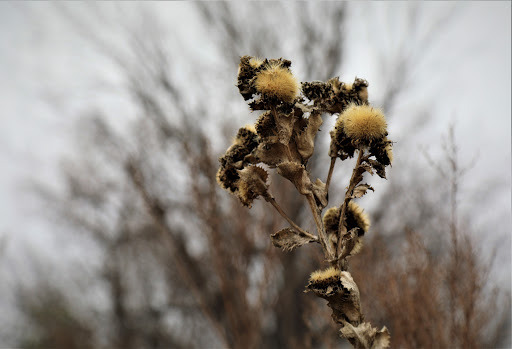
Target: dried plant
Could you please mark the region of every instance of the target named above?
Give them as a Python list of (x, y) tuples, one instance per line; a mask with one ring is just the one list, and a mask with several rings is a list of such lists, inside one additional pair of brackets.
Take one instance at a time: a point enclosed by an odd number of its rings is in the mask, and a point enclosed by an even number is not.
[[(350, 84), (342, 82), (336, 77), (324, 82), (304, 82), (300, 86), (290, 69), (291, 61), (283, 59), (260, 59), (244, 55), (240, 60), (237, 85), (242, 96), (248, 103), (252, 111), (264, 111), (254, 125), (240, 128), (233, 143), (219, 160), (221, 165), (217, 173), (217, 179), (220, 186), (236, 196), (244, 206), (250, 207), (256, 198), (261, 197), (270, 204), (286, 219), (290, 226), (271, 235), (271, 239), (274, 245), (288, 251), (309, 243), (319, 243), (324, 253), (324, 258), (330, 267), (312, 273), (306, 289), (327, 300), (335, 322), (341, 326), (341, 336), (347, 339), (355, 348), (389, 348), (390, 335), (386, 327), (377, 330), (364, 320), (358, 288), (348, 270), (348, 260), (361, 250), (363, 235), (368, 232), (370, 221), (363, 209), (354, 201), (374, 189), (362, 181), (366, 172), (386, 178), (385, 169), (393, 160), (392, 143), (387, 137), (387, 122), (381, 110), (370, 107), (368, 100), (367, 81), (357, 78)], [(268, 170), (276, 170), (277, 174), (290, 181), (307, 202), (316, 225), (317, 234), (310, 233), (294, 222), (284, 211), (271, 193)], [(307, 165), (314, 152), (314, 142), (324, 114), (337, 115), (337, 121), (332, 131), (329, 155), (331, 159), (326, 181), (311, 178)], [(328, 191), (337, 159), (343, 161), (353, 157), (357, 158), (346, 192), (339, 205), (328, 209), (322, 218), (322, 210), (328, 206)]]

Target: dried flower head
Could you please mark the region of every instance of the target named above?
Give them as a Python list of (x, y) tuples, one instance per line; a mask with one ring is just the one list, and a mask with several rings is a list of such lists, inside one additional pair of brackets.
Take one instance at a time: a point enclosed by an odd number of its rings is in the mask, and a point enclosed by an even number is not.
[(250, 166), (238, 171), (240, 177), (237, 183), (238, 185), (238, 196), (242, 204), (245, 206), (251, 207), (253, 200), (260, 196), (267, 196), (268, 185), (267, 184), (268, 174), (263, 168), (256, 166)]
[(370, 222), (368, 214), (364, 212), (364, 211), (358, 204), (353, 201), (349, 201), (347, 208), (347, 226), (348, 230), (356, 227), (360, 229), (359, 236), (363, 235), (364, 233), (368, 232), (370, 226)]
[(338, 229), (339, 219), (340, 212), (338, 207), (330, 207), (325, 213), (323, 217), (323, 223), (327, 233), (330, 234), (336, 234)]
[(257, 91), (267, 96), (276, 98), (283, 101), (290, 103), (295, 99), (299, 91), (299, 83), (288, 68), (284, 67), (278, 60), (277, 62), (271, 62), (266, 65), (264, 69), (257, 73), (254, 85)]
[[(364, 211), (358, 204), (353, 201), (350, 201), (347, 206), (346, 213), (346, 222), (347, 230), (349, 231), (354, 228), (359, 228), (358, 235), (361, 236), (369, 230), (370, 225), (370, 221), (368, 215)], [(340, 221), (340, 208), (336, 207), (330, 207), (326, 212), (323, 217), (323, 223), (327, 234), (335, 235), (337, 233)]]
[(234, 144), (238, 144), (250, 149), (251, 149), (255, 148), (258, 144), (258, 137), (254, 126), (252, 125), (247, 125), (247, 126), (240, 128), (238, 131), (234, 141)]
[(350, 104), (340, 116), (337, 121), (342, 124), (344, 133), (351, 139), (364, 141), (371, 140), (377, 140), (381, 139), (387, 135), (387, 123), (384, 115), (380, 109), (373, 108), (368, 105), (362, 105)]

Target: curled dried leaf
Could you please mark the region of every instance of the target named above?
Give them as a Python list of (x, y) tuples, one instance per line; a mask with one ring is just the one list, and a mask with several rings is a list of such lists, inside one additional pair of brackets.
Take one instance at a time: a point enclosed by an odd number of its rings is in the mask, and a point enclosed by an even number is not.
[(320, 113), (313, 113), (308, 120), (308, 124), (305, 130), (296, 135), (295, 141), (297, 145), (297, 149), (303, 160), (304, 161), (308, 159), (313, 155), (314, 149), (314, 141), (317, 133), (319, 129), (323, 122)]
[(328, 202), (327, 198), (327, 194), (325, 190), (326, 184), (324, 183), (319, 179), (318, 179), (313, 183), (312, 190), (314, 195), (317, 203), (317, 204), (321, 210), (322, 209), (327, 206)]
[(361, 184), (357, 186), (354, 189), (352, 194), (352, 198), (360, 198), (365, 195), (368, 190), (370, 190), (374, 191), (374, 188), (367, 184)]
[(285, 228), (271, 235), (271, 240), (274, 246), (281, 248), (286, 251), (292, 251), (293, 249), (312, 242), (318, 242), (317, 238), (313, 236), (308, 236), (297, 231), (292, 228)]
[(257, 149), (252, 152), (251, 156), (247, 160), (255, 163), (262, 162), (273, 168), (282, 163), (289, 161), (289, 153), (291, 156), (293, 161), (300, 161), (300, 156), (297, 151), (295, 147), (286, 145), (279, 143), (269, 143), (265, 142), (260, 143)]
[[(374, 169), (378, 176), (384, 179), (386, 179), (386, 175), (385, 166), (378, 161), (377, 160), (369, 159), (367, 160), (371, 167)], [(373, 172), (369, 172), (372, 174), (373, 176)]]
[(287, 161), (282, 163), (277, 166), (279, 174), (293, 183), (301, 194), (306, 195), (311, 194), (313, 185), (310, 180), (307, 172), (304, 166), (298, 163), (294, 162)]

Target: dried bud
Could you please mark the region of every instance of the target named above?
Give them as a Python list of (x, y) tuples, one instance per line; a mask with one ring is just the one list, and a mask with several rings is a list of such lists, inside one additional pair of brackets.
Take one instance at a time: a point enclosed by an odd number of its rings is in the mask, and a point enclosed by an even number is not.
[(283, 66), (279, 60), (273, 60), (264, 66), (264, 69), (258, 72), (254, 84), (256, 90), (266, 96), (275, 98), (290, 103), (297, 97), (299, 90), (299, 83), (288, 68)]
[(271, 142), (272, 143), (277, 142), (276, 123), (273, 114), (269, 111), (265, 111), (267, 112), (262, 113), (258, 119), (255, 125), (256, 131), (259, 137), (267, 142)]
[(235, 140), (235, 144), (239, 144), (248, 149), (253, 149), (257, 147), (258, 143), (258, 136), (255, 129), (253, 125), (249, 125), (244, 127), (243, 127), (238, 130)]
[[(368, 215), (364, 211), (358, 204), (353, 201), (349, 201), (346, 211), (346, 222), (347, 232), (355, 228), (358, 228), (358, 235), (361, 236), (369, 230), (370, 225), (370, 221)], [(333, 207), (328, 209), (324, 215), (323, 220), (324, 226), (327, 234), (337, 234), (340, 220), (340, 208), (336, 207)]]
[(327, 234), (332, 234), (336, 235), (338, 230), (339, 222), (339, 218), (340, 212), (339, 208), (335, 207), (330, 207), (325, 213), (323, 217), (323, 223)]
[(347, 108), (339, 117), (338, 122), (343, 122), (343, 130), (348, 137), (354, 140), (366, 142), (372, 140), (379, 140), (387, 135), (387, 122), (381, 110), (373, 108), (367, 105), (360, 105), (351, 104)]
[(350, 230), (356, 227), (360, 229), (358, 235), (360, 236), (364, 235), (364, 233), (368, 232), (370, 225), (370, 221), (368, 215), (364, 211), (358, 204), (353, 201), (349, 201), (347, 208), (347, 229)]
[(308, 291), (312, 291), (318, 296), (328, 300), (328, 305), (333, 311), (332, 316), (335, 321), (346, 321), (351, 324), (357, 325), (361, 322), (362, 318), (360, 300), (360, 294), (357, 286), (349, 272), (343, 271), (330, 267), (325, 270), (313, 272), (306, 287)]
[(260, 196), (268, 196), (268, 186), (266, 182), (268, 178), (268, 174), (263, 168), (256, 166), (250, 166), (238, 171), (239, 176), (238, 185), (238, 195), (240, 200), (244, 206), (251, 207), (253, 200)]

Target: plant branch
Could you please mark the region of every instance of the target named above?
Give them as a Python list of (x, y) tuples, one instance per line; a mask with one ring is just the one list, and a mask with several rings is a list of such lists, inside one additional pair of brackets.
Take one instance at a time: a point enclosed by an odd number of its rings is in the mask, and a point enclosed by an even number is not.
[(279, 213), (282, 217), (286, 219), (291, 226), (299, 232), (304, 235), (315, 240), (319, 239), (315, 236), (304, 230), (293, 221), (284, 211), (278, 204), (273, 197), (269, 195), (269, 197), (264, 199), (266, 199), (267, 203), (268, 201)]
[(356, 186), (359, 182), (357, 179), (359, 175), (359, 168), (361, 164), (365, 150), (359, 149), (359, 152), (355, 167), (354, 167), (347, 191), (346, 191), (344, 200), (340, 209), (340, 219), (338, 227), (336, 257), (340, 258), (342, 254), (343, 237), (347, 232), (345, 217), (347, 206), (352, 197), (353, 191)]
[(313, 194), (307, 194), (306, 197), (314, 218), (317, 228), (321, 244), (324, 250), (324, 253), (327, 260), (331, 260), (334, 259), (335, 253), (333, 250), (332, 245), (329, 243), (327, 235), (325, 231), (315, 199)]
[(326, 196), (328, 195), (328, 191), (332, 177), (333, 172), (335, 164), (337, 158), (336, 157), (332, 157), (331, 159), (330, 166), (326, 182), (325, 188), (325, 192)]

